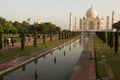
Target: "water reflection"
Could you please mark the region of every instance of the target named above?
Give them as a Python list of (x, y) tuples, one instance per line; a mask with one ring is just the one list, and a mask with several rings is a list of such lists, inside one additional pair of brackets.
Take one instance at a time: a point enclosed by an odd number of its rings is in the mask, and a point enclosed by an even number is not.
[[(81, 40), (75, 40), (70, 42), (68, 46), (66, 45), (65, 45), (62, 47), (56, 50), (52, 51), (45, 55), (44, 55), (41, 57), (37, 59), (36, 59), (30, 63), (29, 63), (14, 71), (12, 71), (9, 73), (5, 75), (4, 74), (4, 79), (2, 77), (0, 80), (65, 80), (69, 80), (70, 75), (73, 70), (74, 67), (79, 58), (79, 56), (80, 56), (83, 49), (83, 48), (79, 43), (83, 44), (84, 40), (80, 39)], [(75, 54), (72, 54), (73, 52)], [(75, 45), (75, 49), (74, 47)], [(69, 54), (70, 52), (71, 54)], [(83, 38), (84, 39), (84, 36)]]
[(56, 57), (54, 57), (54, 64), (56, 64)]
[(35, 71), (35, 80), (38, 80), (38, 72), (36, 68)]
[(26, 66), (24, 65), (23, 64), (22, 71), (24, 72), (26, 70)]
[(3, 76), (0, 76), (0, 80), (3, 80)]
[(82, 41), (81, 43), (82, 40), (80, 36), (79, 45), (80, 47), (81, 45)]
[(59, 47), (60, 52), (61, 51), (61, 47)]
[(64, 51), (64, 57), (66, 54), (65, 49)]
[(43, 59), (45, 59), (45, 56), (47, 55), (43, 55)]
[(38, 60), (36, 59), (35, 58), (34, 63), (37, 64)]

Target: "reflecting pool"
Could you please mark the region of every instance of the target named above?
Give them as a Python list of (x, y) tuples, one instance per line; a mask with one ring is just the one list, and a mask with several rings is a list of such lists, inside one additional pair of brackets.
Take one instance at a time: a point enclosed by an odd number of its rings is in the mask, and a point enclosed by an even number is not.
[(69, 43), (62, 47), (54, 51), (50, 52), (47, 54), (27, 64), (23, 66), (22, 66), (19, 68), (4, 75), (2, 80), (69, 80), (69, 78), (71, 74), (71, 73), (75, 66), (83, 50), (83, 47), (86, 41), (86, 37), (80, 37), (79, 39), (72, 41), (74, 42)]

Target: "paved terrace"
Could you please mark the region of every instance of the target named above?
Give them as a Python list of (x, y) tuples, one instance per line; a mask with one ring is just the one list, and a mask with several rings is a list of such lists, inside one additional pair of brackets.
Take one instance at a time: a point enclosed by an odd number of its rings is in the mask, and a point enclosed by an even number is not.
[(80, 57), (80, 58), (77, 64), (74, 69), (72, 74), (70, 80), (97, 80), (96, 73), (95, 61), (94, 48), (94, 39), (92, 34), (90, 37), (89, 35), (89, 38), (84, 50)]

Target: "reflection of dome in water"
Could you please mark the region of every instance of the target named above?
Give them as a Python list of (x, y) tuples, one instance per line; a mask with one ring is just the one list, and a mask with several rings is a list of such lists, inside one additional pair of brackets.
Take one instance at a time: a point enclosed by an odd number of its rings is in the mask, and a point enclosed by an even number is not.
[(88, 18), (92, 18), (90, 17), (95, 18), (98, 16), (96, 15), (98, 15), (96, 10), (91, 6), (91, 9), (90, 7), (86, 13), (86, 15)]

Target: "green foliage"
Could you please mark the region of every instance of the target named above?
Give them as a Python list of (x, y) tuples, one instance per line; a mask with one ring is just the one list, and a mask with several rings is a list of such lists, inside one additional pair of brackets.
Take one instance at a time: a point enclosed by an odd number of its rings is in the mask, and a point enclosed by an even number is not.
[(3, 27), (4, 26), (0, 25), (0, 33), (3, 33)]
[(5, 26), (6, 21), (7, 22), (5, 18), (0, 17), (0, 24), (3, 26)]
[(105, 32), (103, 31), (101, 32), (96, 32), (96, 35), (105, 43), (106, 43), (106, 39)]
[[(36, 31), (41, 34), (46, 33), (44, 34), (48, 34), (49, 33), (50, 35), (50, 32), (57, 34), (59, 34), (59, 31), (61, 31), (61, 28), (55, 25), (56, 24), (48, 23), (38, 24), (36, 23), (31, 25), (30, 23), (29, 25), (30, 18), (27, 19), (27, 21), (24, 21), (21, 23), (17, 21), (12, 22), (10, 21), (6, 21), (4, 18), (0, 17), (0, 23), (3, 27), (4, 31), (4, 33), (8, 34), (9, 33), (13, 33), (13, 34), (17, 33), (21, 34), (19, 33), (27, 31), (26, 32), (30, 34), (31, 34), (35, 31)], [(23, 31), (24, 29), (25, 31)]]
[(118, 22), (113, 24), (112, 26), (113, 30), (115, 28), (117, 31), (120, 30), (120, 21), (118, 21)]
[(17, 22), (19, 21), (14, 21), (13, 24), (16, 29), (19, 29), (17, 28), (21, 27), (21, 23)]
[(20, 32), (18, 33), (27, 33), (28, 32), (27, 28), (23, 27), (19, 27), (18, 31)]
[(15, 30), (15, 28), (10, 22), (6, 22), (8, 23), (5, 23), (4, 29), (4, 33), (10, 33), (10, 31)]
[(4, 26), (0, 25), (0, 49), (2, 49), (2, 39), (3, 27)]
[(2, 33), (0, 33), (0, 49), (2, 49)]

